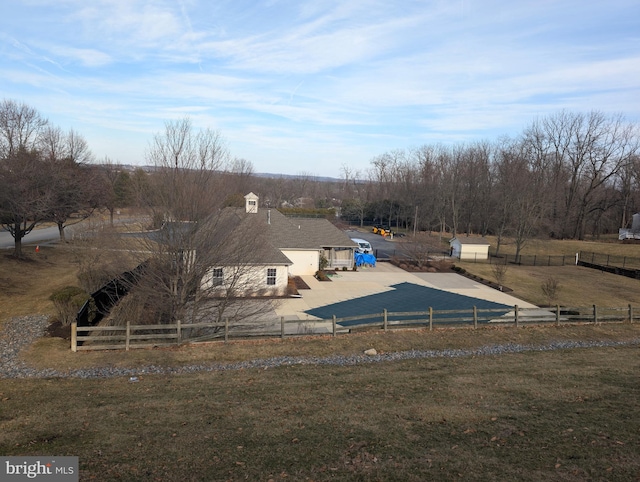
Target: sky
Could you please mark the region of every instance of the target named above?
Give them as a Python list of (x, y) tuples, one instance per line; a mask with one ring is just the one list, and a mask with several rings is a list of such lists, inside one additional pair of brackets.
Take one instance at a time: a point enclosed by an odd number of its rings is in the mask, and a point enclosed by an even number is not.
[(340, 177), (346, 167), (352, 174), (366, 171), (374, 157), (395, 149), (411, 149), (427, 144), (460, 144), (518, 135), (536, 119), (564, 111), (621, 114), (630, 122), (640, 122), (640, 0), (510, 0), (415, 1), (343, 0), (7, 0), (0, 2), (0, 98), (27, 103), (63, 130), (73, 129), (84, 136), (96, 158), (137, 165), (149, 164), (144, 156), (154, 135), (163, 131), (166, 122), (189, 117), (196, 128), (216, 130), (222, 135), (232, 156), (250, 161), (255, 172)]

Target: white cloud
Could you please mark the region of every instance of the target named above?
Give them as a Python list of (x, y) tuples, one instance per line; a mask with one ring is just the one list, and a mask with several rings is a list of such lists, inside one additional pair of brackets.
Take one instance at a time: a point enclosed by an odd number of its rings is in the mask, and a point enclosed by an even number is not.
[[(0, 87), (5, 95), (25, 100), (59, 123), (91, 134), (91, 139), (105, 151), (124, 142), (137, 160), (150, 135), (161, 128), (164, 120), (190, 115), (198, 125), (220, 129), (245, 157), (257, 165), (307, 159), (329, 171), (335, 156), (337, 165), (356, 159), (362, 162), (390, 148), (406, 147), (436, 140), (449, 142), (518, 131), (534, 117), (561, 109), (619, 111), (637, 120), (640, 65), (636, 0), (613, 0), (606, 4), (568, 0), (553, 2), (486, 0), (481, 3), (407, 0), (401, 2), (320, 0), (310, 1), (285, 0), (218, 2), (199, 0), (26, 0), (0, 6)], [(109, 140), (99, 140), (101, 131)]]

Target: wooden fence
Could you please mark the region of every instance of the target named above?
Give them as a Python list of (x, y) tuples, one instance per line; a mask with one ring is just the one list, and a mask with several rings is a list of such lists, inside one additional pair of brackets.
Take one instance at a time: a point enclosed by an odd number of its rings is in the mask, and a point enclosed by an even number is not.
[[(552, 308), (521, 308), (516, 305), (512, 308), (452, 310), (429, 310), (418, 312), (384, 312), (339, 318), (335, 316), (328, 320), (287, 320), (281, 318), (272, 322), (259, 322), (237, 326), (227, 320), (223, 323), (216, 323), (149, 325), (140, 325), (80, 327), (73, 322), (71, 336), (71, 351), (146, 348), (217, 340), (242, 339), (261, 337), (287, 337), (322, 334), (334, 337), (348, 333), (366, 330), (382, 330), (387, 331), (392, 329), (426, 327), (430, 330), (437, 328), (451, 328), (488, 326), (493, 325), (516, 327), (534, 324), (592, 323), (621, 322), (633, 323), (638, 320), (638, 309), (631, 306), (623, 307), (601, 307), (597, 306), (574, 308), (556, 306)], [(194, 332), (198, 332), (198, 336), (192, 336)]]

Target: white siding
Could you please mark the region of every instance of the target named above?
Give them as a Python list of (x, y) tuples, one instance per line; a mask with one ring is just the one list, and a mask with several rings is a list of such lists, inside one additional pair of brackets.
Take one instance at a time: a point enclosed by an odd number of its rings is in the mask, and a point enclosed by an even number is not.
[[(208, 272), (203, 279), (201, 285), (202, 289), (209, 292), (214, 296), (218, 293), (222, 293), (233, 283), (238, 291), (235, 295), (239, 295), (242, 293), (248, 296), (258, 294), (285, 295), (288, 282), (288, 273), (287, 266), (277, 265), (274, 266), (266, 265), (257, 266), (243, 267), (241, 272), (233, 266), (222, 267), (223, 273), (223, 283), (219, 286), (213, 286), (212, 275), (213, 277), (213, 269)], [(267, 285), (267, 279), (268, 269), (276, 269), (276, 281), (275, 285)]]
[(451, 255), (452, 257), (456, 257), (462, 260), (484, 260), (488, 259), (489, 244), (469, 243), (462, 243), (459, 239), (455, 238), (450, 241)]
[(292, 261), (293, 265), (289, 266), (289, 274), (293, 276), (308, 275), (314, 275), (319, 269), (319, 250), (282, 250), (283, 254)]

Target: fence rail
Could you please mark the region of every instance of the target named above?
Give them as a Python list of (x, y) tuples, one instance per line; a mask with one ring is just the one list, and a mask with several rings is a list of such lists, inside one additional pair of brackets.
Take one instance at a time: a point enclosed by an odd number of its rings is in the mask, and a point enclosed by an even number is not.
[(477, 257), (475, 258), (466, 258), (462, 261), (477, 263), (500, 264), (512, 264), (526, 266), (558, 266), (575, 265), (577, 262), (577, 254), (557, 255), (523, 255), (501, 254), (490, 253), (488, 258)]
[(603, 266), (608, 266), (632, 269), (640, 269), (640, 258), (626, 256), (605, 254), (592, 252), (580, 251), (578, 260)]
[(71, 351), (145, 348), (220, 340), (227, 341), (231, 338), (242, 339), (261, 337), (289, 337), (321, 334), (334, 337), (344, 334), (366, 330), (382, 330), (387, 331), (391, 329), (427, 327), (430, 331), (436, 328), (451, 328), (488, 326), (493, 325), (517, 327), (527, 325), (582, 323), (633, 323), (640, 319), (640, 310), (630, 305), (623, 307), (601, 307), (594, 305), (586, 307), (522, 308), (516, 305), (508, 308), (454, 310), (429, 310), (416, 312), (391, 312), (386, 309), (382, 312), (339, 318), (335, 316), (327, 320), (278, 320), (240, 325), (236, 325), (226, 320), (222, 323), (140, 325), (79, 327), (73, 322), (71, 333)]

